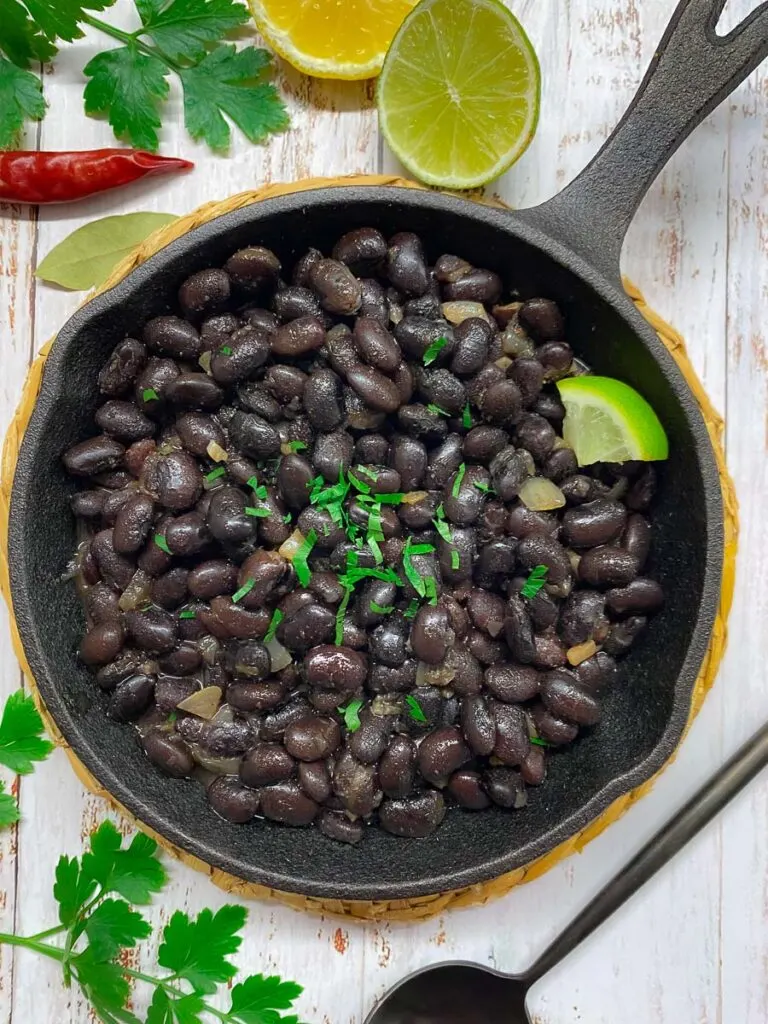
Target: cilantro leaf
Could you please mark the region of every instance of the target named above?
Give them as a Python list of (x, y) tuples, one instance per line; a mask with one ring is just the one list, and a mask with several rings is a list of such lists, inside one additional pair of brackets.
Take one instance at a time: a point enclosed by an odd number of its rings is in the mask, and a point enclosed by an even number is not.
[(41, 736), (44, 730), (43, 723), (31, 696), (27, 696), (22, 690), (18, 690), (8, 698), (0, 722), (0, 763), (18, 774), (28, 774), (33, 771), (33, 762), (44, 760), (54, 748), (53, 744)]
[(205, 57), (207, 44), (216, 43), (249, 19), (248, 9), (236, 0), (171, 0), (170, 4), (165, 0), (137, 0), (136, 4), (143, 24), (141, 34), (149, 34), (159, 48), (172, 59), (185, 59), (198, 61)]
[(132, 911), (127, 903), (122, 900), (106, 899), (98, 905), (85, 922), (85, 931), (89, 940), (89, 946), (96, 961), (105, 961), (114, 958), (123, 947), (132, 948), (139, 939), (146, 938), (152, 933), (150, 926), (139, 913)]
[(168, 96), (169, 86), (166, 80), (169, 70), (157, 57), (141, 53), (134, 44), (99, 53), (84, 68), (85, 75), (90, 78), (84, 92), (85, 114), (106, 114), (116, 136), (144, 149), (155, 151), (159, 143), (157, 131), (161, 124), (157, 108)]
[(185, 124), (193, 139), (203, 139), (215, 150), (225, 151), (229, 145), (231, 132), (224, 113), (239, 127), (251, 142), (260, 143), (271, 133), (281, 131), (288, 127), (289, 121), (285, 107), (275, 87), (271, 84), (259, 80), (272, 63), (271, 56), (263, 49), (248, 47), (237, 51), (233, 45), (221, 44), (205, 56), (199, 64), (179, 71), (184, 93)]
[(15, 823), (20, 819), (20, 813), (16, 801), (11, 794), (5, 793), (5, 784), (0, 780), (0, 827), (6, 827)]
[(58, 38), (69, 42), (82, 37), (84, 33), (80, 24), (86, 11), (102, 11), (114, 4), (116, 0), (22, 0), (33, 21), (43, 35), (52, 43)]
[(303, 990), (301, 986), (292, 982), (284, 982), (278, 976), (265, 977), (258, 973), (247, 978), (241, 983), (233, 987), (230, 1015), (234, 1020), (247, 1024), (269, 1024), (273, 1021), (287, 1021), (284, 1017), (269, 1012), (284, 1009), (290, 1009)]
[(236, 968), (225, 958), (237, 951), (242, 940), (237, 934), (245, 925), (246, 915), (244, 908), (234, 905), (225, 905), (215, 915), (208, 909), (204, 910), (192, 921), (186, 913), (176, 911), (163, 931), (163, 940), (158, 953), (158, 963), (189, 982), (198, 993), (214, 993), (218, 984), (230, 980), (236, 973)]
[(111, 821), (106, 821), (91, 835), (91, 850), (82, 857), (83, 871), (102, 886), (104, 892), (116, 892), (134, 905), (150, 903), (151, 895), (161, 890), (166, 880), (166, 871), (156, 855), (157, 843), (142, 833), (135, 835), (128, 849), (121, 849), (121, 836)]
[[(104, 1014), (108, 1019), (113, 1018), (116, 1011), (122, 1011), (129, 996), (129, 985), (119, 964), (97, 961), (90, 947), (81, 954), (72, 959), (72, 967), (79, 984), (91, 1002), (95, 1011)], [(131, 1020), (123, 1014), (121, 1020)]]
[(56, 49), (52, 42), (42, 33), (39, 27), (30, 19), (27, 11), (18, 0), (6, 0), (3, 6), (2, 29), (0, 33), (0, 47), (12, 62), (21, 68), (28, 68), (33, 61), (45, 62), (55, 54)]
[(97, 886), (95, 880), (81, 870), (79, 859), (60, 856), (55, 872), (55, 883), (53, 889), (53, 895), (59, 905), (59, 917), (62, 924), (67, 927), (71, 926), (76, 920), (79, 912), (84, 905), (96, 892)]

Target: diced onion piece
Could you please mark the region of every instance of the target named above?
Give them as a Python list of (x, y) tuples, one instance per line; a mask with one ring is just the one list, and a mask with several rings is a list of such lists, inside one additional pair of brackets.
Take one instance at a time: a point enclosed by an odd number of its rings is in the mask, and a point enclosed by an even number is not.
[(403, 495), (401, 503), (404, 504), (409, 505), (418, 503), (428, 497), (428, 491), (411, 491), (413, 492), (408, 492)]
[(282, 670), (292, 664), (293, 659), (291, 654), (275, 637), (264, 645), (269, 653), (271, 670), (274, 673)]
[(372, 714), (379, 717), (396, 716), (400, 714), (402, 710), (402, 701), (397, 699), (394, 695), (379, 695), (374, 698), (371, 704), (371, 710)]
[(461, 324), (464, 320), (472, 318), (478, 318), (483, 319), (492, 326), (496, 326), (494, 322), (487, 312), (483, 304), (478, 302), (466, 301), (452, 301), (441, 304), (442, 313), (449, 322), (456, 325)]
[(201, 354), (198, 360), (199, 364), (206, 374), (211, 375), (211, 370), (212, 352), (208, 350)]
[(206, 720), (210, 720), (217, 713), (222, 697), (222, 691), (220, 687), (213, 685), (204, 688), (194, 693), (180, 702), (175, 706), (180, 710), (184, 711)]
[(432, 665), (420, 661), (417, 666), (416, 682), (416, 686), (429, 686), (444, 687), (454, 679), (456, 672), (455, 667), (446, 663), (439, 665)]
[(216, 441), (210, 441), (206, 450), (209, 457), (216, 462), (224, 462), (228, 460), (228, 454), (225, 449), (220, 446)]
[(164, 443), (157, 448), (157, 453), (160, 455), (167, 455), (182, 449), (183, 447), (180, 437), (177, 435), (173, 435), (165, 440)]
[(588, 365), (578, 358), (574, 358), (569, 371), (569, 376), (577, 376), (592, 375), (592, 370)]
[(232, 724), (235, 720), (235, 713), (231, 705), (225, 703), (221, 705), (212, 720), (216, 724)]
[(236, 757), (224, 758), (226, 757), (217, 757), (206, 753), (196, 744), (189, 744), (190, 753), (197, 764), (216, 775), (238, 775), (240, 766), (241, 759)]
[(591, 639), (587, 641), (569, 648), (566, 652), (566, 656), (569, 663), (573, 666), (577, 666), (598, 652), (597, 644)]
[(517, 357), (529, 357), (534, 355), (535, 351), (535, 347), (533, 342), (518, 326), (517, 328), (514, 323), (506, 329), (502, 335), (502, 351), (507, 355)]
[(210, 665), (214, 664), (221, 645), (217, 638), (211, 635), (203, 635), (197, 642), (197, 646), (206, 664)]
[(506, 355), (499, 357), (495, 362), (495, 365), (506, 372), (507, 368), (513, 364), (513, 359)]
[(568, 548), (567, 553), (573, 572), (577, 574), (582, 555)]
[(297, 527), (284, 543), (278, 548), (278, 554), (284, 558), (292, 562), (296, 554), (301, 548), (305, 541), (303, 534)]
[(497, 322), (502, 328), (506, 328), (512, 320), (516, 320), (518, 312), (522, 307), (523, 303), (519, 301), (501, 305), (497, 305), (492, 308), (492, 313)]
[(236, 675), (244, 677), (258, 677), (261, 672), (260, 668), (240, 662), (236, 662), (234, 669)]
[(141, 570), (137, 570), (123, 592), (118, 602), (119, 609), (125, 612), (134, 610), (150, 600), (151, 586), (151, 579), (146, 573)]
[(556, 509), (564, 506), (566, 501), (562, 491), (549, 479), (542, 477), (532, 477), (524, 481), (519, 491), (519, 498), (528, 508), (534, 511), (544, 511)]
[(527, 806), (528, 800), (527, 791), (523, 788), (522, 788), (516, 792), (513, 809), (520, 809)]

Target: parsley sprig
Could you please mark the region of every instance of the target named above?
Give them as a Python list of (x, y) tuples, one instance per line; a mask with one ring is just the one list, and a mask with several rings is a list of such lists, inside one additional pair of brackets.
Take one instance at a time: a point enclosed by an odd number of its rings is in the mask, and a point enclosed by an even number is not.
[(83, 69), (88, 80), (84, 93), (85, 113), (106, 116), (117, 138), (153, 152), (158, 147), (161, 116), (170, 93), (169, 75), (177, 75), (183, 92), (185, 124), (192, 138), (206, 141), (214, 150), (223, 151), (230, 145), (230, 121), (235, 123), (251, 142), (258, 143), (289, 126), (286, 109), (274, 85), (267, 80), (272, 70), (272, 57), (266, 50), (250, 45), (239, 50), (225, 42), (249, 20), (248, 8), (237, 0), (134, 0), (137, 16), (134, 31), (124, 31), (94, 15), (113, 5), (114, 0), (8, 0), (9, 8), (0, 24), (0, 149), (14, 145), (26, 119), (39, 120), (46, 114), (41, 82), (28, 68), (55, 57), (59, 44), (81, 38), (87, 25), (122, 44), (95, 55)]
[(298, 1016), (280, 1013), (291, 1008), (302, 991), (301, 986), (275, 976), (251, 975), (231, 988), (228, 1010), (220, 1010), (207, 999), (232, 982), (237, 970), (230, 958), (239, 949), (247, 916), (245, 908), (227, 904), (216, 912), (204, 908), (195, 918), (176, 910), (164, 928), (157, 958), (161, 971), (151, 975), (131, 968), (125, 953), (151, 934), (150, 924), (135, 907), (148, 904), (166, 886), (166, 872), (157, 855), (157, 843), (141, 833), (125, 841), (111, 821), (105, 821), (90, 837), (89, 849), (81, 858), (62, 856), (57, 864), (53, 892), (59, 911), (60, 925), (37, 935), (27, 937), (0, 933), (0, 943), (26, 948), (60, 962), (66, 986), (77, 985), (89, 1001), (98, 1020), (106, 1024), (142, 1024), (128, 1007), (132, 981), (147, 984), (154, 990), (145, 1024), (199, 1024), (211, 1019), (230, 1024), (299, 1024)]
[[(0, 722), (0, 763), (18, 775), (30, 774), (34, 769), (34, 764), (47, 758), (53, 749), (53, 744), (43, 737), (44, 725), (32, 698), (20, 690), (8, 697)], [(0, 827), (11, 825), (20, 819), (17, 802), (12, 795), (5, 792), (5, 784), (0, 780)]]

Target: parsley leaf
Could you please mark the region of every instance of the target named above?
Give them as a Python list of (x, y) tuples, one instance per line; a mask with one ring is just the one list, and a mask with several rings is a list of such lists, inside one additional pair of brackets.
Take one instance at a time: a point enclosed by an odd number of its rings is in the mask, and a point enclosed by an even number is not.
[(59, 918), (62, 924), (68, 927), (74, 923), (81, 908), (96, 893), (97, 883), (88, 874), (82, 871), (79, 859), (61, 856), (55, 870), (55, 883), (53, 889), (53, 895), (59, 905)]
[(12, 795), (5, 792), (5, 784), (0, 780), (0, 827), (6, 827), (15, 823), (20, 819), (20, 813), (16, 802)]
[(234, 45), (220, 44), (193, 67), (183, 69), (179, 72), (184, 94), (185, 123), (190, 134), (194, 139), (204, 139), (214, 150), (225, 151), (229, 147), (231, 131), (224, 113), (239, 127), (251, 142), (261, 143), (269, 134), (287, 129), (289, 121), (285, 107), (274, 85), (259, 80), (271, 66), (272, 60), (267, 51), (254, 47), (249, 47), (236, 51)]
[(28, 774), (33, 771), (33, 762), (43, 761), (54, 748), (53, 744), (41, 736), (44, 730), (43, 723), (31, 696), (26, 696), (23, 690), (18, 690), (8, 698), (0, 722), (0, 762), (16, 774)]
[(346, 727), (349, 732), (356, 732), (361, 726), (359, 712), (364, 703), (362, 699), (354, 699), (345, 707), (339, 707), (338, 710), (344, 717)]
[(408, 709), (408, 713), (413, 720), (420, 723), (427, 723), (427, 718), (418, 700), (410, 694), (405, 696), (405, 701)]
[(10, 60), (19, 68), (28, 68), (32, 62), (46, 62), (56, 53), (56, 47), (30, 18), (28, 12), (18, 0), (6, 0), (3, 6), (3, 20), (0, 46)]
[(21, 0), (22, 6), (27, 8), (36, 29), (52, 44), (58, 39), (70, 42), (83, 36), (83, 30), (80, 24), (84, 19), (85, 11), (102, 11), (114, 4), (116, 0)]
[(236, 933), (243, 928), (246, 918), (246, 909), (235, 905), (225, 905), (215, 915), (208, 909), (203, 910), (193, 921), (188, 915), (180, 911), (175, 912), (163, 932), (163, 940), (158, 953), (158, 963), (189, 982), (197, 992), (209, 994), (216, 991), (217, 983), (228, 982), (236, 973), (236, 969), (225, 957), (238, 951), (242, 940)]
[(84, 92), (85, 112), (90, 115), (106, 114), (117, 138), (126, 140), (137, 147), (155, 151), (159, 145), (158, 133), (161, 123), (158, 107), (168, 97), (169, 87), (166, 78), (170, 70), (158, 57), (141, 53), (133, 43), (125, 46), (98, 54), (84, 68), (85, 75), (90, 78)]
[(174, 1024), (174, 1015), (171, 1006), (171, 1001), (164, 989), (158, 987), (155, 990), (153, 998), (147, 1012), (146, 1024)]
[(130, 902), (137, 904), (148, 904), (152, 894), (160, 891), (166, 880), (166, 871), (155, 855), (157, 843), (144, 834), (137, 834), (127, 849), (121, 849), (121, 836), (111, 821), (105, 821), (91, 837), (91, 851), (82, 857), (83, 870), (103, 887), (104, 892), (116, 892)]
[[(130, 992), (128, 983), (119, 964), (108, 962), (101, 962), (97, 960), (91, 948), (87, 948), (84, 952), (73, 958), (72, 967), (78, 982), (91, 1002), (95, 1010), (106, 1020), (115, 1019), (115, 1012), (122, 1012)], [(131, 1020), (124, 1015), (117, 1020)]]
[[(31, 72), (23, 70), (0, 55), (0, 149), (7, 149), (17, 144), (25, 119), (39, 120), (43, 118), (46, 108), (40, 80)], [(2, 38), (2, 46), (7, 49), (6, 39)]]
[(149, 34), (157, 46), (169, 57), (175, 60), (184, 59), (199, 61), (206, 55), (207, 44), (214, 44), (248, 20), (249, 13), (246, 7), (234, 0), (171, 0), (170, 4), (165, 0), (136, 0), (136, 4), (143, 26), (140, 34)]
[(289, 1009), (302, 992), (302, 987), (295, 983), (282, 981), (278, 976), (264, 977), (261, 973), (249, 977), (232, 989), (232, 1003), (229, 1016), (243, 1024), (263, 1024), (286, 1020), (275, 1013), (270, 1015), (269, 1011)]
[(86, 920), (85, 931), (89, 940), (89, 947), (97, 961), (105, 961), (114, 958), (123, 947), (133, 948), (139, 939), (147, 938), (151, 933), (151, 927), (138, 912), (132, 911), (124, 900), (106, 899), (98, 905)]
[(533, 568), (522, 587), (520, 591), (521, 596), (531, 599), (536, 597), (536, 596), (546, 583), (546, 578), (549, 570), (547, 566), (543, 565), (538, 565)]

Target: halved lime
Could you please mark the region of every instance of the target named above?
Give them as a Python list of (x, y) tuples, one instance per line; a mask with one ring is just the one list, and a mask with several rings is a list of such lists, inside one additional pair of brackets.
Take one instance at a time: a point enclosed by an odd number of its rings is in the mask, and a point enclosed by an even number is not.
[(377, 96), (381, 128), (392, 149), (409, 171), (427, 184), (464, 190), (486, 184), (508, 169), (530, 144), (538, 122), (540, 99), (540, 69), (534, 49), (519, 22), (499, 0), (423, 0), (405, 19), (393, 40), (379, 80)]
[(663, 460), (668, 457), (668, 440), (656, 413), (646, 400), (632, 387), (618, 380), (607, 377), (587, 375), (558, 381), (557, 386), (566, 411), (563, 427), (563, 438), (574, 450), (579, 466), (586, 466), (598, 462), (650, 461)]

